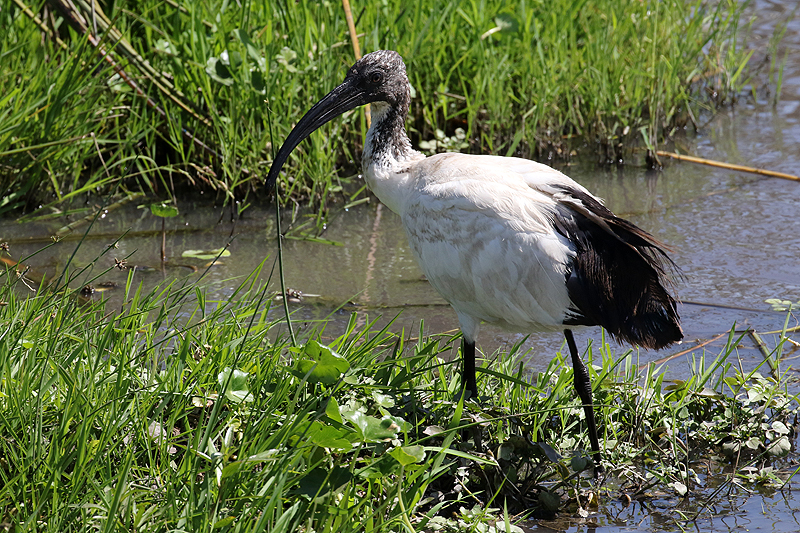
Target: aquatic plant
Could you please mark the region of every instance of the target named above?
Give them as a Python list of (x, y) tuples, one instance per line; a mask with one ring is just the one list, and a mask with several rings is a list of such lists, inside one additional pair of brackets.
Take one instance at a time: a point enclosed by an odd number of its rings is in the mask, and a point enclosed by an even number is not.
[[(189, 188), (213, 192), (214, 201), (249, 203), (271, 163), (273, 138), (282, 140), (305, 109), (342, 79), (345, 67), (353, 62), (342, 7), (331, 2), (210, 2), (185, 7), (169, 2), (47, 2), (59, 9), (42, 12), (24, 0), (15, 0), (0, 12), (0, 178), (0, 214), (43, 207), (67, 210), (70, 202), (121, 188), (172, 197)], [(741, 47), (740, 3), (691, 1), (631, 2), (624, 0), (521, 2), (512, 7), (499, 0), (485, 2), (369, 2), (355, 15), (364, 50), (395, 48), (406, 59), (416, 92), (410, 125), (414, 143), (436, 140), (436, 148), (555, 158), (568, 156), (581, 147), (604, 162), (618, 163), (628, 157), (630, 145), (642, 142), (651, 148), (702, 111), (732, 100), (746, 81), (749, 53)], [(282, 184), (287, 198), (319, 207), (338, 200), (348, 177), (357, 173), (354, 165), (365, 129), (361, 115), (354, 113), (299, 149)]]
[(711, 506), (721, 478), (733, 492), (748, 484), (782, 484), (796, 468), (782, 459), (793, 440), (798, 403), (786, 390), (786, 376), (775, 378), (740, 369), (733, 359), (742, 335), (731, 332), (720, 354), (692, 353), (690, 379), (670, 381), (659, 367), (639, 363), (634, 352), (615, 354), (603, 339), (586, 348), (609, 473), (598, 485), (591, 481), (581, 405), (572, 390), (572, 367), (559, 352), (545, 369), (529, 369), (518, 346), (487, 358), (479, 369), (480, 389), (494, 391), (479, 403), (454, 399), (460, 386), (457, 363), (446, 358), (455, 336), (417, 334), (358, 326), (355, 313), (343, 335), (327, 340), (323, 330), (304, 333), (293, 346), (279, 325), (283, 311), (272, 307), (272, 296), (259, 281), (261, 266), (224, 300), (210, 301), (201, 285), (174, 282), (145, 291), (129, 276), (121, 306), (78, 300), (76, 292), (93, 273), (78, 269), (31, 296), (19, 297), (20, 278), (14, 268), (0, 270), (0, 522), (19, 531), (87, 531), (91, 530), (374, 531), (505, 524), (538, 513), (586, 513), (623, 495), (646, 500), (655, 488), (679, 498), (688, 493)]

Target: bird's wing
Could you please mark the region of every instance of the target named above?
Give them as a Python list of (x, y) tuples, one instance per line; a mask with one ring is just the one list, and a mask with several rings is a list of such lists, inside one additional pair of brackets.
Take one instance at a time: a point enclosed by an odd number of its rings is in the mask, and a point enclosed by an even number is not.
[(508, 165), (524, 176), (529, 186), (550, 196), (558, 205), (559, 214), (554, 218), (556, 230), (576, 246), (576, 253), (567, 281), (570, 300), (578, 312), (567, 318), (566, 323), (601, 325), (618, 339), (649, 348), (660, 348), (682, 339), (682, 333), (675, 299), (668, 289), (672, 285), (667, 273), (680, 273), (664, 251), (665, 246), (647, 232), (632, 223), (613, 214), (600, 200), (574, 181), (554, 169), (546, 170), (541, 164), (515, 159)]
[(429, 158), (417, 166), (416, 184), (402, 216), (413, 249), (431, 284), (461, 313), (516, 329), (547, 329), (563, 324), (602, 325), (616, 338), (647, 347), (658, 349), (682, 338), (675, 300), (667, 289), (670, 284), (665, 271), (673, 266), (659, 242), (647, 232), (616, 216), (583, 187), (551, 167), (522, 159), (456, 154), (444, 154)]
[(574, 256), (574, 249), (566, 238), (554, 229), (554, 218), (557, 213), (557, 202), (549, 195), (528, 185), (524, 176), (502, 165), (511, 158), (466, 156), (462, 154), (442, 154), (419, 163), (414, 167), (416, 185), (405, 203), (401, 216), (413, 251), (423, 271), (436, 289), (459, 313), (521, 331), (558, 328), (563, 323), (570, 303), (565, 284), (565, 277)]

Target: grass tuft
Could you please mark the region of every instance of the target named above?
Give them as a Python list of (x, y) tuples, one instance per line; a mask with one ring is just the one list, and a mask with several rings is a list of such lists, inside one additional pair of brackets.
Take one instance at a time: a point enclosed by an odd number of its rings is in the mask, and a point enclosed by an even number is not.
[(163, 285), (148, 292), (128, 281), (121, 307), (83, 303), (67, 285), (77, 285), (88, 272), (76, 271), (55, 286), (21, 299), (18, 274), (11, 268), (0, 273), (0, 522), (18, 531), (299, 531), (385, 531), (467, 527), (592, 507), (621, 491), (645, 499), (654, 487), (680, 497), (688, 492), (706, 494), (720, 485), (719, 470), (731, 491), (743, 485), (780, 486), (791, 474), (782, 458), (789, 455), (799, 403), (786, 390), (786, 380), (740, 370), (734, 359), (740, 338), (732, 332), (719, 355), (692, 355), (690, 379), (669, 381), (661, 369), (639, 364), (632, 351), (615, 357), (604, 341), (587, 348), (608, 474), (597, 484), (591, 484), (588, 440), (568, 361), (559, 353), (543, 371), (531, 373), (517, 347), (480, 367), (479, 388), (487, 394), (480, 404), (455, 400), (460, 384), (456, 363), (444, 359), (456, 337), (394, 334), (388, 328), (358, 327), (355, 314), (343, 335), (325, 342), (313, 332), (293, 346), (278, 326), (283, 319), (259, 281), (260, 267), (224, 301), (211, 301), (200, 286)]
[[(186, 189), (212, 191), (218, 202), (235, 202), (244, 210), (266, 174), (275, 147), (312, 103), (335, 86), (353, 60), (343, 8), (334, 2), (209, 2), (184, 6), (171, 2), (56, 3), (56, 11), (24, 0), (12, 0), (0, 13), (0, 178), (0, 214), (42, 206), (65, 210), (66, 202), (121, 189), (173, 198)], [(364, 50), (394, 48), (405, 57), (415, 92), (409, 124), (414, 142), (432, 150), (459, 149), (471, 152), (566, 157), (582, 146), (604, 163), (625, 161), (632, 145), (642, 143), (651, 148), (703, 111), (732, 100), (746, 82), (749, 53), (741, 47), (741, 2), (681, 0), (631, 2), (623, 0), (556, 0), (519, 2), (512, 7), (501, 1), (391, 2), (363, 6), (355, 15)], [(353, 113), (320, 131), (296, 150), (283, 182), (286, 198), (319, 207), (340, 199), (341, 188), (353, 174), (366, 125), (360, 113)]]

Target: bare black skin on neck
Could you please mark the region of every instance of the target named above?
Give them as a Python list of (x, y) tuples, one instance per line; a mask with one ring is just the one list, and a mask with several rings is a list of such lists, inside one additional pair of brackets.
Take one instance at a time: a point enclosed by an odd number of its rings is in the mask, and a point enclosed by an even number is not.
[(373, 125), (375, 129), (373, 153), (377, 156), (401, 154), (411, 149), (404, 127), (404, 120), (409, 108), (410, 100), (410, 87), (402, 58), (394, 51), (378, 51), (366, 55), (355, 63), (349, 70), (343, 82), (319, 101), (303, 116), (289, 135), (275, 157), (265, 183), (266, 191), (271, 192), (275, 185), (278, 175), (293, 149), (314, 131), (323, 125), (346, 112), (369, 103), (385, 102), (391, 111)]

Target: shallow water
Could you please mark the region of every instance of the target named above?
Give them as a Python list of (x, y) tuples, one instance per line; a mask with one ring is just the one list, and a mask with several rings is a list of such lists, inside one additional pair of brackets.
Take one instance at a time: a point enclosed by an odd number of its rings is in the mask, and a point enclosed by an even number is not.
[[(660, 353), (640, 352), (642, 363), (673, 354), (727, 331), (734, 325), (763, 332), (780, 329), (786, 316), (772, 312), (764, 300), (776, 297), (800, 301), (800, 183), (667, 160), (662, 172), (648, 172), (630, 165), (620, 170), (599, 169), (587, 161), (561, 169), (602, 198), (613, 211), (651, 232), (674, 249), (672, 256), (685, 275), (678, 285), (686, 340), (682, 345)], [(333, 336), (342, 330), (354, 309), (363, 323), (382, 314), (381, 325), (401, 313), (391, 329), (417, 335), (422, 320), (429, 334), (457, 329), (456, 316), (423, 278), (414, 261), (397, 217), (374, 201), (334, 216), (321, 237), (341, 245), (292, 240), (285, 241), (286, 285), (307, 294), (301, 303), (292, 303), (298, 328), (307, 330), (325, 324), (325, 335)], [(201, 281), (209, 288), (209, 298), (224, 298), (268, 255), (264, 279), (274, 264), (273, 211), (268, 207), (252, 207), (233, 222), (230, 211), (186, 202), (180, 204), (181, 216), (167, 221), (167, 252), (172, 266), (162, 272), (159, 259), (161, 221), (133, 205), (111, 212), (96, 222), (75, 255), (74, 266), (87, 266), (111, 244), (120, 241), (82, 278), (87, 280), (107, 268), (112, 270), (91, 283), (114, 281), (123, 286), (128, 273), (113, 269), (115, 258), (125, 258), (130, 265), (150, 265), (154, 270), (137, 270), (134, 278), (148, 286), (173, 277)], [(800, 18), (793, 16), (781, 47), (790, 50), (780, 99), (773, 108), (762, 90), (756, 102), (744, 95), (734, 108), (724, 109), (704, 127), (680, 140), (683, 150), (700, 157), (800, 175)], [(794, 509), (800, 509), (795, 482), (781, 493), (767, 495), (738, 491), (715, 504), (698, 522), (681, 525), (699, 531), (799, 531), (800, 522)], [(628, 506), (611, 503), (587, 519), (539, 524), (537, 531), (677, 531), (677, 500), (666, 498)], [(66, 221), (58, 219), (21, 225), (9, 220), (0, 221), (0, 241), (8, 241), (14, 258), (23, 258), (40, 250)], [(748, 11), (759, 16), (748, 41), (755, 48), (754, 63), (764, 57), (774, 24), (790, 17), (795, 2), (759, 0)], [(79, 237), (70, 237), (40, 252), (26, 262), (36, 272), (51, 275), (59, 270), (75, 249)], [(523, 344), (531, 370), (544, 366), (562, 345), (561, 334), (532, 334)], [(478, 343), (487, 355), (523, 341), (526, 337), (485, 326)], [(204, 261), (179, 258), (184, 249), (216, 249), (230, 243), (231, 256), (206, 271)], [(739, 353), (744, 369), (753, 368), (764, 360), (752, 340), (746, 337)], [(686, 355), (669, 362), (671, 372), (677, 378), (687, 373)], [(588, 329), (577, 333), (579, 346), (600, 338), (599, 331)], [(725, 338), (705, 347), (715, 356)], [(120, 291), (111, 290), (94, 296), (117, 299)], [(775, 335), (762, 336), (769, 346), (775, 346)], [(181, 264), (200, 268), (196, 273)], [(789, 350), (788, 359), (800, 355)]]
[[(800, 299), (800, 219), (797, 215), (800, 184), (683, 163), (670, 163), (662, 172), (649, 172), (630, 166), (620, 170), (605, 170), (584, 162), (563, 170), (603, 198), (614, 212), (636, 223), (673, 248), (672, 256), (685, 275), (677, 286), (686, 341), (660, 353), (640, 352), (642, 363), (684, 351), (735, 326), (763, 332), (780, 329), (786, 315), (772, 312), (765, 298)], [(284, 254), (287, 287), (303, 292), (302, 303), (291, 303), (299, 329), (319, 328), (324, 320), (326, 336), (336, 336), (346, 325), (353, 310), (357, 311), (360, 323), (382, 315), (379, 325), (397, 317), (392, 329), (416, 336), (421, 320), (429, 334), (458, 329), (456, 315), (424, 279), (413, 258), (397, 215), (374, 201), (334, 216), (321, 237), (337, 244), (287, 239)], [(73, 285), (79, 286), (115, 264), (114, 258), (125, 259), (129, 266), (138, 266), (133, 279), (149, 287), (168, 278), (198, 280), (209, 289), (209, 299), (226, 299), (242, 279), (268, 256), (263, 278), (268, 278), (274, 264), (274, 213), (271, 207), (253, 207), (233, 222), (230, 209), (216, 209), (187, 202), (180, 204), (181, 216), (166, 220), (168, 267), (162, 271), (160, 263), (160, 221), (133, 203), (100, 218), (77, 249), (71, 270), (89, 265), (112, 244), (117, 244)], [(692, 140), (696, 155), (792, 172), (791, 158), (800, 162), (800, 155), (776, 151), (771, 160), (759, 164), (755, 142), (762, 143), (771, 128), (752, 128), (758, 114), (743, 102), (735, 110), (717, 117), (711, 127), (732, 128), (739, 140), (736, 151), (719, 149), (719, 130), (712, 129)], [(42, 250), (65, 221), (55, 220), (19, 225), (11, 221), (0, 221), (0, 239), (8, 241), (15, 259), (37, 254), (24, 262), (36, 273), (51, 275), (59, 271), (76, 248), (85, 228)], [(484, 324), (478, 343), (487, 356), (520, 342), (532, 369), (545, 365), (564, 342), (561, 333), (532, 333), (528, 339)], [(179, 257), (187, 249), (217, 249), (228, 244), (231, 255), (206, 271), (207, 261)], [(746, 369), (764, 361), (753, 341), (746, 337), (739, 351)], [(92, 282), (97, 289), (108, 280), (124, 287), (128, 272), (113, 269)], [(576, 332), (580, 346), (601, 337), (595, 327)], [(669, 364), (676, 377), (684, 377), (689, 367), (679, 358)], [(94, 298), (119, 299), (121, 291), (96, 292)], [(716, 354), (725, 338), (706, 348)], [(775, 345), (775, 335), (763, 335), (769, 347)], [(628, 347), (618, 346), (615, 351), (623, 353)], [(286, 229), (291, 221), (288, 215), (283, 222)], [(278, 289), (276, 274), (271, 286)], [(276, 317), (283, 309), (275, 305)], [(300, 215), (295, 227), (305, 221)]]

